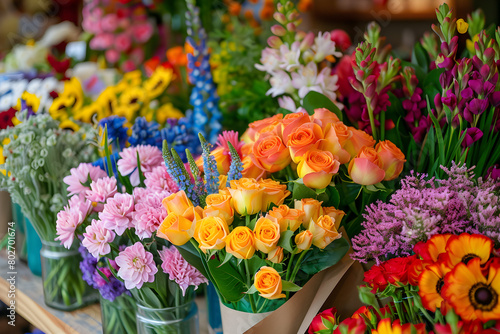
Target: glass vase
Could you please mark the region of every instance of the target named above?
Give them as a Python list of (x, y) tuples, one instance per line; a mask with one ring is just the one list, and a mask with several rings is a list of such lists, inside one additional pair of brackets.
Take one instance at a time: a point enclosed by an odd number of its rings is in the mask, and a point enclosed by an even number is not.
[(98, 301), (99, 297), (99, 293), (82, 280), (82, 274), (79, 265), (82, 258), (77, 248), (75, 242), (69, 251), (57, 242), (42, 240), (42, 248), (40, 252), (42, 268), (42, 278), (45, 304), (55, 309), (66, 311), (70, 311), (78, 309)]
[(37, 276), (41, 276), (42, 274), (41, 263), (41, 259), (40, 254), (42, 246), (41, 240), (28, 218), (24, 218), (25, 226), (26, 239), (27, 249), (27, 258), (28, 266), (33, 274)]
[(194, 300), (178, 307), (163, 308), (159, 309), (150, 308), (137, 304), (137, 334), (195, 334), (199, 333), (198, 313), (198, 309)]
[(130, 296), (126, 294), (122, 294), (114, 299), (113, 301), (106, 299), (100, 295), (101, 314), (103, 334), (111, 334), (134, 333), (136, 330), (136, 311), (137, 307), (134, 299)]

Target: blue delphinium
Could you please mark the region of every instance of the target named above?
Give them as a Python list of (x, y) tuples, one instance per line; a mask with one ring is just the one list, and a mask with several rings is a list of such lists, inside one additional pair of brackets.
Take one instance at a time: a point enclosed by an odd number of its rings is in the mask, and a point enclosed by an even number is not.
[(210, 149), (211, 145), (200, 135), (200, 139), (203, 151), (202, 155), (203, 161), (204, 170), (205, 178), (205, 187), (208, 194), (218, 193), (219, 187), (219, 173), (217, 169), (217, 164), (214, 156), (210, 154)]
[(175, 122), (169, 122), (167, 126), (161, 130), (160, 130), (156, 140), (157, 147), (161, 148), (163, 140), (166, 140), (169, 147), (175, 149), (184, 163), (188, 161), (187, 160), (185, 152), (186, 148), (190, 150), (192, 154), (196, 155), (201, 153), (201, 148), (196, 134), (191, 127), (189, 113), (187, 117), (182, 118)]
[(230, 181), (233, 180), (238, 180), (242, 178), (243, 165), (239, 156), (232, 144), (228, 143), (230, 149), (231, 161), (227, 179), (227, 187), (231, 186), (230, 185)]
[(159, 124), (155, 122), (147, 122), (144, 117), (140, 117), (135, 120), (134, 126), (133, 124), (132, 129), (132, 134), (129, 139), (130, 146), (145, 145), (153, 145), (151, 146), (157, 145), (156, 140), (159, 127)]
[(110, 116), (103, 119), (99, 123), (99, 127), (101, 127), (103, 132), (105, 127), (107, 127), (108, 141), (113, 144), (115, 144), (115, 147), (122, 150), (125, 146), (128, 136), (127, 132), (128, 128), (123, 126), (126, 121), (126, 117)]

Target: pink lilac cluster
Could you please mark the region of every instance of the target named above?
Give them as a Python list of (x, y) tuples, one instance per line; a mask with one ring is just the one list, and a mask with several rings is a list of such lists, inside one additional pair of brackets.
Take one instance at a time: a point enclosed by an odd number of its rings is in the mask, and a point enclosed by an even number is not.
[(194, 267), (183, 258), (177, 248), (173, 246), (169, 247), (164, 247), (159, 253), (162, 262), (161, 267), (166, 274), (168, 274), (170, 279), (175, 281), (180, 287), (184, 296), (189, 286), (194, 286), (195, 291), (201, 283), (208, 283), (208, 280)]
[(91, 49), (105, 51), (106, 60), (112, 65), (120, 63), (122, 71), (130, 71), (139, 67), (142, 63), (144, 59), (144, 54), (145, 44), (150, 40), (154, 33), (154, 27), (152, 23), (148, 18), (146, 8), (141, 0), (121, 1), (114, 1), (111, 6), (109, 0), (90, 0), (85, 2), (83, 9), (83, 15), (82, 26), (85, 31), (93, 35), (89, 45)]
[(449, 169), (442, 167), (449, 177), (443, 180), (426, 179), (426, 175), (412, 173), (401, 181), (401, 189), (396, 191), (392, 196), (389, 202), (378, 202), (370, 205), (364, 214), (363, 231), (352, 239), (354, 251), (353, 259), (365, 262), (374, 259), (379, 263), (392, 256), (403, 256), (410, 255), (416, 243), (428, 240), (432, 235), (448, 233), (459, 234), (464, 232), (484, 234), (500, 245), (500, 183), (492, 177), (486, 180), (480, 178), (475, 181), (473, 171), (465, 166), (454, 165)]
[(143, 174), (153, 171), (154, 168), (163, 164), (163, 157), (159, 148), (149, 145), (139, 145), (134, 147), (130, 147), (125, 149), (119, 153), (120, 158), (117, 163), (118, 170), (123, 176), (129, 175), (132, 186), (138, 186), (140, 183), (140, 179), (138, 165), (138, 158), (140, 162), (140, 167)]
[(125, 286), (128, 290), (135, 288), (140, 289), (144, 283), (149, 283), (154, 281), (154, 277), (158, 270), (153, 258), (153, 254), (145, 250), (144, 245), (140, 242), (136, 242), (135, 244), (126, 248), (122, 251), (119, 254), (115, 259), (115, 261), (119, 268), (117, 275), (124, 280)]

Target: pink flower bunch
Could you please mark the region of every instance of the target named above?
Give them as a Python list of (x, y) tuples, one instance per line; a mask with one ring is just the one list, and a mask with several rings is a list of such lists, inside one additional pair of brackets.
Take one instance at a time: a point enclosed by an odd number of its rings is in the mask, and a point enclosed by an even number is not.
[(76, 207), (70, 207), (68, 204), (62, 211), (58, 212), (57, 216), (56, 229), (56, 234), (59, 236), (54, 240), (59, 240), (63, 244), (65, 248), (69, 249), (73, 243), (76, 229), (83, 221), (84, 219), (80, 210)]
[(114, 2), (113, 6), (108, 5), (109, 1), (105, 0), (92, 0), (86, 2), (83, 9), (83, 17), (82, 26), (85, 31), (94, 35), (89, 44), (91, 49), (105, 51), (106, 60), (111, 64), (115, 64), (119, 62), (121, 58), (126, 59), (120, 64), (123, 70), (128, 71), (136, 69), (144, 60), (144, 45), (150, 40), (154, 33), (154, 27), (148, 18), (144, 4), (139, 0), (135, 0), (126, 2), (120, 1)]
[(69, 196), (77, 194), (85, 193), (86, 190), (90, 190), (90, 186), (87, 184), (89, 180), (93, 181), (103, 177), (107, 176), (106, 172), (98, 167), (93, 166), (89, 163), (81, 163), (79, 166), (70, 170), (70, 175), (63, 178), (63, 182), (68, 185), (67, 191), (69, 192)]
[(118, 267), (119, 265), (118, 276), (123, 279), (127, 289), (131, 289), (136, 288), (140, 289), (144, 283), (152, 282), (154, 281), (154, 277), (158, 270), (153, 259), (153, 254), (145, 250), (144, 245), (137, 241), (135, 244), (126, 248), (118, 254), (115, 260)]
[(158, 192), (148, 189), (148, 190), (147, 194), (142, 197), (135, 206), (135, 210), (133, 213), (133, 223), (136, 230), (136, 234), (142, 239), (147, 238), (151, 238), (152, 234), (156, 231), (167, 215), (167, 211), (161, 201), (172, 193), (165, 191)]
[(125, 149), (119, 153), (121, 159), (117, 161), (118, 171), (123, 175), (130, 175), (130, 180), (132, 185), (135, 186), (139, 185), (140, 181), (139, 172), (137, 162), (137, 155), (139, 155), (140, 166), (143, 173), (151, 172), (156, 167), (163, 164), (163, 158), (160, 150), (156, 147), (149, 145), (139, 145), (134, 147), (130, 147)]
[(117, 235), (122, 235), (127, 228), (131, 228), (134, 226), (132, 222), (132, 217), (134, 210), (134, 197), (129, 194), (116, 193), (113, 198), (109, 198), (104, 206), (103, 211), (99, 213), (99, 219), (101, 220), (103, 227), (114, 231)]
[(178, 187), (175, 181), (171, 177), (168, 173), (165, 164), (161, 164), (160, 166), (155, 167), (149, 172), (144, 173), (145, 175), (145, 180), (144, 182), (148, 190), (155, 191), (155, 192), (168, 191), (174, 193), (178, 191)]
[(164, 272), (168, 274), (170, 279), (175, 281), (181, 288), (184, 296), (188, 286), (194, 286), (196, 290), (201, 283), (208, 283), (208, 280), (194, 267), (183, 258), (175, 246), (168, 247), (163, 247), (163, 250), (159, 251), (160, 257), (162, 261), (161, 267)]
[(86, 231), (83, 235), (82, 245), (87, 248), (90, 254), (99, 259), (102, 256), (110, 253), (111, 249), (109, 243), (113, 241), (115, 237), (115, 233), (109, 229), (104, 226), (101, 221), (92, 220), (92, 224), (86, 227)]
[(90, 190), (87, 190), (85, 196), (91, 202), (94, 207), (94, 211), (99, 212), (103, 210), (104, 204), (108, 198), (112, 197), (116, 194), (117, 190), (117, 182), (115, 178), (106, 176), (91, 182), (90, 186)]

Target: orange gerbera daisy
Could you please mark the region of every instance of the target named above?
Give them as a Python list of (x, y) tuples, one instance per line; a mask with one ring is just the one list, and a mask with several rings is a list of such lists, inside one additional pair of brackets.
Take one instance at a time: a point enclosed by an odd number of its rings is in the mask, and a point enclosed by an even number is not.
[(464, 233), (458, 236), (453, 236), (449, 238), (446, 247), (446, 252), (448, 256), (449, 266), (453, 269), (458, 263), (462, 262), (466, 264), (473, 258), (481, 258), (480, 264), (485, 264), (490, 257), (493, 247), (493, 242), (486, 236), (475, 234), (473, 235)]
[(437, 262), (439, 255), (446, 252), (446, 248), (448, 240), (452, 237), (452, 234), (439, 234), (433, 236), (427, 241), (423, 250), (422, 254), (421, 254), (424, 260), (428, 260), (433, 262)]
[(444, 284), (444, 278), (447, 273), (452, 270), (447, 266), (445, 262), (439, 262), (427, 266), (422, 272), (419, 277), (418, 285), (419, 287), (419, 294), (422, 300), (422, 303), (425, 308), (435, 313), (436, 308), (440, 307), (444, 299), (441, 295), (441, 291)]
[(374, 334), (425, 334), (426, 332), (425, 328), (425, 324), (416, 324), (416, 325), (408, 323), (401, 326), (399, 318), (395, 322), (391, 324), (391, 318), (386, 318), (379, 321), (377, 329), (373, 329), (371, 333)]
[(478, 319), (484, 322), (495, 319), (500, 319), (500, 264), (493, 262), (490, 265), (487, 277), (482, 274), (480, 263), (481, 259), (477, 256), (466, 263), (459, 263), (447, 276), (442, 291), (443, 296), (453, 307), (455, 311), (463, 320), (468, 321)]

